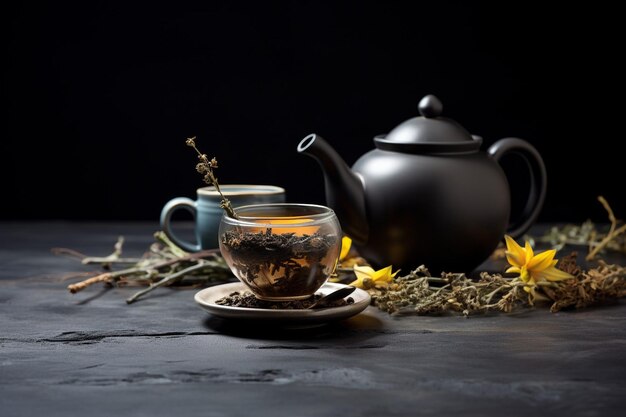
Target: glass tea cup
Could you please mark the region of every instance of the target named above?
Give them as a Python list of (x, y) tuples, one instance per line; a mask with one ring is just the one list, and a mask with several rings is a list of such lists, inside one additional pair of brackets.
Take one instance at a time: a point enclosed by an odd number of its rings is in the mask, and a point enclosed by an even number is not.
[(335, 213), (330, 208), (318, 205), (278, 203), (251, 205), (234, 208), (239, 220), (223, 214), (219, 230), (219, 246), (222, 254), (230, 268), (237, 278), (248, 287), (257, 298), (272, 301), (281, 301), (303, 299), (310, 297), (324, 284), (335, 269), (341, 248), (341, 228)]

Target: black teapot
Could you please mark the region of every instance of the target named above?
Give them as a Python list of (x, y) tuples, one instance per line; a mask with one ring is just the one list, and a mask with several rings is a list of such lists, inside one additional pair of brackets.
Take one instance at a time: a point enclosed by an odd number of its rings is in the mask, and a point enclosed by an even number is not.
[[(363, 155), (351, 169), (328, 143), (314, 133), (302, 139), (297, 148), (299, 152), (312, 156), (320, 163), (324, 172), (327, 204), (336, 212), (345, 233), (352, 238), (361, 255), (378, 267), (391, 264), (407, 272), (423, 263), (433, 272), (448, 271), (459, 272), (472, 270), (487, 258), (497, 246), (505, 232), (515, 237), (523, 234), (537, 217), (544, 202), (547, 182), (545, 166), (537, 150), (527, 142), (516, 138), (504, 138), (493, 144), (485, 153), (480, 151), (482, 138), (472, 135), (456, 122), (441, 116), (442, 104), (435, 96), (429, 95), (421, 100), (418, 107), (421, 116), (407, 120), (388, 133), (374, 138), (376, 148)], [(520, 219), (510, 225), (510, 193), (508, 181), (498, 162), (504, 154), (517, 153), (527, 162), (531, 179), (530, 194)]]

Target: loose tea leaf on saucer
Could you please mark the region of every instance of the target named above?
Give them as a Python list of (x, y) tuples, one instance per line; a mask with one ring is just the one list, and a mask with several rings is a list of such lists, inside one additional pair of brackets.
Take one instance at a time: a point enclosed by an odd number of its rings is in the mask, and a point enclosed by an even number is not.
[[(218, 305), (248, 308), (273, 309), (286, 309), (290, 310), (301, 309), (308, 309), (324, 297), (322, 294), (315, 294), (308, 298), (302, 300), (280, 301), (273, 301), (261, 300), (257, 298), (250, 292), (234, 292), (216, 301)], [(314, 309), (320, 308), (328, 308), (345, 306), (354, 303), (353, 297), (348, 297), (337, 300), (330, 301), (321, 305), (314, 307)]]

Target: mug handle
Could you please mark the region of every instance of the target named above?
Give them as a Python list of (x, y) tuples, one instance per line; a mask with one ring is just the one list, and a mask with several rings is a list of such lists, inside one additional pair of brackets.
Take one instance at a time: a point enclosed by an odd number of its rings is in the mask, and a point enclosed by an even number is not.
[(166, 203), (161, 212), (160, 223), (164, 233), (171, 241), (186, 251), (191, 252), (197, 252), (201, 249), (199, 244), (194, 244), (183, 240), (176, 236), (171, 227), (171, 217), (176, 210), (180, 209), (184, 209), (192, 213), (195, 221), (197, 212), (196, 203), (192, 200), (185, 197), (177, 197)]
[(529, 143), (519, 138), (504, 138), (493, 144), (487, 151), (488, 155), (498, 163), (503, 156), (510, 153), (519, 155), (524, 159), (529, 169), (531, 184), (528, 198), (520, 219), (510, 224), (507, 233), (514, 238), (520, 237), (526, 232), (537, 218), (545, 200), (547, 184), (547, 175), (545, 166), (543, 160), (536, 148)]

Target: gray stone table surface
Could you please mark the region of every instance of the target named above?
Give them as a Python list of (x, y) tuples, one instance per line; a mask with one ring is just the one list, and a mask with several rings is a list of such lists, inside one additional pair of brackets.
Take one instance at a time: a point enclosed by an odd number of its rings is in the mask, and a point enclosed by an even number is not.
[(160, 289), (138, 303), (126, 306), (125, 299), (134, 289), (117, 288), (105, 291), (98, 285), (76, 295), (68, 294), (63, 276), (71, 272), (96, 270), (67, 258), (51, 255), (51, 247), (68, 247), (93, 255), (107, 255), (119, 234), (126, 237), (125, 255), (139, 255), (148, 247), (157, 224), (119, 223), (1, 222), (0, 227), (0, 416), (128, 415), (133, 416), (411, 416), (415, 415), (520, 416), (598, 416), (625, 415), (626, 385), (626, 306), (621, 302), (613, 306), (552, 314), (544, 308), (513, 315), (498, 314), (469, 318), (455, 317), (391, 317), (371, 307), (356, 317), (331, 325), (313, 329), (283, 330), (270, 326), (252, 326), (216, 319), (197, 307), (193, 300), (194, 290)]

